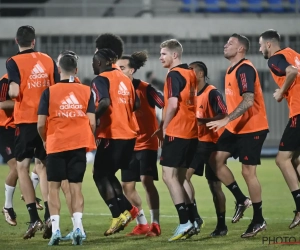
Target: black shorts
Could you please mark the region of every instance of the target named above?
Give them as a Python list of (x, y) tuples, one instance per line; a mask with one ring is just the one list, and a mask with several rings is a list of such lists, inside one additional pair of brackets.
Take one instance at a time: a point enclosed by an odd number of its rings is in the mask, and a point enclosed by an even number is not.
[(136, 138), (127, 140), (125, 139), (101, 139), (100, 143), (97, 148), (97, 151), (95, 156), (94, 165), (94, 177), (99, 178), (105, 177), (113, 175), (120, 169), (128, 169), (129, 165), (134, 149)]
[(198, 140), (197, 138), (191, 139), (185, 139), (174, 137), (173, 137), (166, 135), (164, 139), (162, 150), (161, 154), (160, 163), (163, 166), (178, 168), (180, 167), (183, 168), (189, 168), (190, 165), (196, 151)]
[(279, 151), (290, 151), (292, 152), (298, 150), (300, 147), (300, 115), (297, 115), (289, 119), (289, 121), (285, 129), (279, 144)]
[(39, 135), (37, 129), (37, 123), (33, 123), (31, 124), (17, 124), (15, 131), (15, 152), (16, 160), (18, 161), (22, 161), (26, 158), (30, 159), (34, 157), (37, 158), (42, 161), (46, 159), (46, 152), (44, 148), (42, 140)]
[(4, 161), (7, 162), (12, 159), (15, 158), (15, 148), (14, 143), (15, 133), (15, 129), (10, 127), (6, 128), (4, 127), (0, 127), (0, 153), (3, 158)]
[(47, 155), (46, 162), (47, 180), (54, 182), (60, 182), (64, 180), (67, 180), (72, 183), (81, 183), (83, 179), (85, 173), (86, 167), (86, 150), (87, 149), (83, 148), (67, 151), (49, 154)]
[(239, 161), (243, 164), (248, 165), (260, 165), (261, 161), (260, 160), (262, 147), (267, 135), (268, 131), (269, 130), (265, 130), (247, 134), (234, 134), (225, 129), (225, 130), (220, 137), (217, 143), (217, 151), (221, 151), (228, 152), (235, 158), (239, 157)]
[(138, 151), (134, 151), (129, 165), (129, 169), (122, 169), (121, 174), (121, 178), (122, 182), (139, 182), (141, 181), (140, 176), (149, 176), (153, 177), (153, 180), (158, 180), (157, 159), (157, 151), (155, 150), (142, 150)]
[(219, 181), (219, 180), (212, 169), (208, 163), (209, 158), (212, 152), (216, 151), (216, 144), (211, 142), (202, 142), (198, 141), (197, 149), (191, 164), (190, 167), (191, 168), (195, 169), (195, 173), (194, 174), (199, 176), (203, 176), (204, 172), (204, 165), (205, 167), (205, 176), (207, 180), (214, 181)]

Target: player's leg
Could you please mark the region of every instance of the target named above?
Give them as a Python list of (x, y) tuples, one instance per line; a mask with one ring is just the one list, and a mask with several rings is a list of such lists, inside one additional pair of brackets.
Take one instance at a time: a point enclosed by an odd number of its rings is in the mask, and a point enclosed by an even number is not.
[(7, 165), (9, 166), (9, 173), (6, 178), (5, 183), (5, 203), (2, 211), (5, 217), (6, 222), (10, 225), (12, 226), (16, 226), (17, 224), (16, 218), (16, 214), (13, 207), (13, 199), (14, 193), (16, 186), (18, 177), (17, 168), (17, 162), (15, 158), (13, 158), (7, 161)]
[(5, 183), (5, 203), (2, 212), (4, 215), (7, 223), (12, 226), (16, 226), (17, 224), (16, 218), (16, 214), (13, 207), (13, 197), (17, 182), (18, 177), (17, 170), (17, 162), (14, 155), (15, 155), (14, 146), (14, 141), (15, 129), (11, 128), (6, 129), (5, 127), (0, 127), (0, 153), (5, 161), (9, 167), (9, 172), (6, 178)]
[(43, 224), (39, 217), (36, 206), (35, 199), (35, 192), (30, 178), (28, 174), (31, 160), (34, 156), (35, 145), (34, 144), (34, 139), (38, 136), (37, 133), (36, 124), (19, 124), (16, 129), (15, 146), (15, 154), (17, 162), (17, 169), (19, 181), (20, 190), (24, 197), (27, 209), (29, 213), (30, 217), (30, 223), (28, 228), (26, 232), (23, 237), (25, 240), (34, 236), (36, 231), (42, 229)]
[(55, 153), (47, 155), (47, 169), (46, 167), (47, 173), (47, 178), (49, 190), (48, 199), (47, 198), (51, 217), (50, 218), (51, 227), (50, 240), (48, 245), (58, 245), (61, 238), (61, 232), (59, 224), (60, 222), (60, 212), (61, 204), (59, 194), (60, 193), (61, 181), (67, 179), (67, 166), (65, 160), (66, 156), (66, 152), (58, 152), (60, 153)]
[(147, 233), (149, 228), (148, 227), (147, 219), (146, 218), (144, 212), (142, 208), (142, 201), (136, 189), (136, 182), (141, 180), (140, 179), (140, 163), (137, 159), (136, 156), (136, 152), (134, 152), (130, 161), (129, 168), (127, 169), (122, 169), (121, 172), (122, 187), (125, 195), (129, 202), (134, 206), (138, 208), (138, 214), (136, 218), (136, 222), (137, 224), (133, 229), (131, 233), (127, 234), (129, 236), (142, 235)]
[(212, 194), (217, 218), (217, 225), (214, 231), (210, 234), (211, 236), (212, 237), (223, 236), (227, 235), (228, 231), (225, 220), (226, 212), (226, 198), (224, 193), (222, 189), (222, 185), (221, 181), (217, 178), (215, 174), (209, 165), (210, 164), (207, 164), (205, 170), (205, 175), (208, 182), (209, 187)]
[(252, 203), (253, 207), (253, 219), (245, 232), (240, 236), (244, 238), (255, 236), (258, 233), (266, 229), (266, 223), (263, 217), (262, 210), (262, 195), (261, 186), (256, 173), (257, 165), (261, 164), (260, 158), (261, 156), (261, 150), (268, 132), (253, 136), (248, 136), (239, 138), (238, 144), (239, 152), (239, 159), (242, 164), (242, 174), (246, 182)]
[(82, 241), (86, 238), (82, 222), (83, 211), (84, 207), (84, 198), (82, 192), (82, 183), (86, 169), (86, 151), (84, 147), (80, 149), (72, 150), (67, 152), (68, 156), (67, 159), (68, 165), (67, 176), (69, 183), (70, 190), (71, 196), (71, 201), (74, 221), (73, 240), (72, 245), (82, 245)]
[[(37, 168), (41, 168), (39, 166), (43, 165), (42, 164), (42, 162), (38, 159), (35, 158), (35, 164), (30, 176), (33, 186), (34, 190), (36, 190), (36, 188), (39, 183), (39, 177), (37, 173)], [(38, 210), (43, 210), (44, 208), (42, 204), (41, 205), (42, 200), (40, 198), (36, 197), (36, 206)], [(23, 196), (21, 193), (21, 200), (25, 201)]]
[(168, 189), (174, 205), (177, 211), (179, 219), (179, 225), (175, 231), (174, 235), (168, 241), (172, 241), (180, 239), (186, 235), (194, 228), (192, 223), (189, 220), (189, 216), (186, 205), (186, 193), (183, 187), (183, 183), (185, 179), (186, 172), (186, 168), (177, 167), (179, 166), (186, 165), (186, 158), (187, 154), (190, 144), (190, 140), (186, 140), (172, 137), (166, 135), (164, 141), (162, 151), (160, 164), (164, 167), (162, 167), (163, 172), (162, 174), (163, 180), (166, 185)]
[(289, 188), (295, 202), (296, 210), (294, 211), (295, 215), (293, 220), (289, 227), (291, 229), (299, 225), (300, 225), (300, 194), (298, 174), (297, 171), (293, 165), (292, 160), (293, 158), (297, 158), (297, 150), (299, 150), (300, 142), (300, 131), (299, 122), (292, 122), (293, 119), (290, 119), (286, 127), (281, 139), (279, 147), (279, 151), (276, 157), (276, 164), (280, 169), (285, 180)]
[(204, 150), (202, 143), (197, 141), (197, 145), (195, 145), (196, 151), (193, 157), (188, 170), (187, 171), (186, 175), (186, 179), (184, 183), (184, 187), (187, 194), (192, 202), (193, 203), (187, 204), (189, 213), (193, 213), (189, 216), (191, 221), (192, 216), (194, 219), (194, 226), (196, 230), (197, 233), (199, 233), (201, 228), (204, 224), (203, 220), (200, 216), (198, 212), (198, 209), (195, 198), (195, 192), (191, 179), (194, 174), (198, 176), (203, 176), (204, 170), (205, 159), (207, 158), (206, 153)]
[(51, 224), (50, 214), (48, 204), (48, 185), (46, 167), (46, 154), (42, 141), (40, 137), (39, 136), (36, 140), (35, 144), (37, 145), (36, 148), (35, 153), (36, 163), (36, 170), (40, 180), (40, 187), (42, 195), (42, 197), (44, 201), (44, 209), (45, 207), (44, 216), (44, 220), (45, 226), (44, 224), (43, 238), (46, 239), (50, 239), (52, 233)]
[[(40, 180), (38, 173), (38, 168), (39, 170), (42, 169), (44, 166), (40, 159), (35, 158), (35, 164), (33, 169), (32, 170), (31, 175), (31, 179), (34, 189), (36, 190), (37, 185), (39, 184)], [(43, 210), (44, 208), (44, 207), (41, 203), (42, 200), (40, 198), (36, 197), (36, 205), (38, 210)], [(42, 187), (40, 187), (41, 192), (44, 193), (41, 191), (45, 189)]]
[(217, 151), (211, 153), (209, 160), (209, 164), (213, 170), (220, 181), (229, 189), (236, 199), (236, 203), (234, 215), (232, 219), (232, 223), (238, 222), (242, 217), (245, 210), (251, 206), (251, 200), (243, 194), (238, 185), (231, 171), (225, 163), (227, 159), (231, 156), (236, 152), (237, 144), (237, 137), (229, 132), (230, 131), (225, 130), (218, 140), (217, 145)]
[(115, 171), (112, 168), (112, 146), (110, 142), (111, 140), (102, 139), (100, 143), (97, 148), (97, 151), (95, 156), (94, 167), (93, 178), (98, 190), (100, 195), (107, 205), (111, 213), (112, 217), (112, 222), (108, 230), (105, 231), (104, 235), (108, 236), (117, 232), (122, 228), (124, 218), (126, 221), (126, 217), (121, 213), (120, 209), (114, 188), (111, 183), (109, 179), (112, 174), (114, 176)]

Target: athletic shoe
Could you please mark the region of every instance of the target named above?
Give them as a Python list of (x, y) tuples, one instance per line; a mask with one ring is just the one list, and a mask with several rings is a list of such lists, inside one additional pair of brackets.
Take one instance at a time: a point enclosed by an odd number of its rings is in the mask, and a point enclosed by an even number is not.
[(35, 236), (36, 231), (40, 230), (40, 232), (43, 228), (43, 223), (40, 219), (34, 222), (30, 222), (26, 224), (29, 224), (28, 228), (26, 232), (23, 237), (23, 239), (27, 239), (31, 238)]
[[(71, 232), (66, 235), (66, 236), (61, 238), (62, 241), (73, 240), (73, 231), (71, 231)], [(84, 231), (82, 234), (82, 240), (86, 240), (86, 234)]]
[(110, 226), (108, 230), (105, 231), (104, 236), (108, 236), (116, 233), (124, 229), (124, 225), (125, 225), (127, 221), (127, 217), (123, 214), (120, 214), (120, 216), (116, 218), (112, 218), (112, 221)]
[(170, 237), (168, 241), (175, 241), (180, 239), (184, 236), (188, 234), (194, 227), (193, 225), (189, 220), (187, 223), (183, 224), (179, 224), (175, 231), (173, 236), (171, 238)]
[(78, 227), (73, 233), (73, 239), (72, 244), (75, 245), (82, 245), (83, 237), (83, 235), (80, 229)]
[(201, 218), (196, 218), (194, 222), (194, 226), (198, 234), (199, 232), (200, 234), (201, 228), (203, 228), (205, 224), (203, 219)]
[(251, 222), (246, 231), (247, 232), (244, 232), (241, 236), (241, 238), (248, 238), (256, 236), (256, 234), (262, 231), (266, 230), (267, 226), (266, 221), (261, 222), (263, 223), (257, 223)]
[(16, 217), (16, 213), (15, 213), (13, 208), (4, 208), (3, 206), (2, 212), (4, 216), (7, 223), (12, 226), (16, 226), (17, 224)]
[(234, 217), (233, 215), (232, 222), (233, 223), (237, 223), (243, 216), (244, 215), (244, 211), (252, 205), (252, 203), (250, 199), (251, 198), (246, 197), (246, 199), (243, 204), (236, 203)]
[(51, 238), (48, 244), (50, 246), (55, 245), (59, 245), (59, 242), (62, 237), (61, 234), (60, 230), (58, 230), (53, 234), (52, 234)]
[(146, 233), (146, 237), (155, 237), (160, 235), (161, 234), (161, 230), (160, 225), (156, 223), (152, 223), (148, 232)]
[(300, 212), (294, 211), (295, 215), (293, 220), (291, 224), (289, 226), (290, 229), (292, 229), (299, 225), (300, 225)]
[(216, 228), (210, 235), (211, 237), (215, 237), (226, 236), (228, 233), (228, 229), (226, 225), (224, 228)]
[(52, 235), (52, 225), (51, 220), (50, 218), (46, 220), (44, 226), (43, 238), (46, 239), (50, 239)]
[(136, 236), (143, 235), (147, 234), (147, 233), (149, 230), (149, 225), (147, 224), (140, 224), (136, 225), (133, 229), (132, 232), (127, 234), (127, 236)]

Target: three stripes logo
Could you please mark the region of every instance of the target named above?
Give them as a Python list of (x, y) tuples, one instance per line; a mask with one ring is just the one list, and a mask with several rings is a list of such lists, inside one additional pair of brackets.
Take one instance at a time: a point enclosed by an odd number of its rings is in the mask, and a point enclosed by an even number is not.
[(69, 95), (64, 98), (61, 102), (60, 108), (61, 110), (72, 109), (82, 109), (82, 105), (81, 105), (76, 97), (73, 92), (70, 92)]
[(118, 94), (120, 95), (129, 96), (130, 94), (126, 86), (123, 82), (120, 82), (119, 85)]
[(48, 78), (48, 74), (44, 72), (46, 71), (46, 70), (42, 63), (39, 60), (34, 66), (31, 72), (30, 79), (35, 79)]

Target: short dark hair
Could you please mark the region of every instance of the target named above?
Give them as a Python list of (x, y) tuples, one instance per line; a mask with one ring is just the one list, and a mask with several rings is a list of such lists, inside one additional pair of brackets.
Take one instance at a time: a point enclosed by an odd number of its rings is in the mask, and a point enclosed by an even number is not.
[(233, 37), (237, 38), (239, 42), (243, 45), (247, 53), (250, 47), (250, 42), (248, 38), (246, 36), (235, 33), (230, 36)]
[(204, 72), (204, 77), (207, 77), (208, 73), (208, 71), (207, 67), (205, 63), (201, 61), (197, 61), (190, 63), (190, 65), (194, 64), (197, 65), (198, 68)]
[(123, 41), (120, 36), (115, 35), (110, 33), (104, 33), (97, 38), (95, 42), (96, 42), (96, 47), (98, 50), (101, 49), (106, 49), (104, 48), (110, 49), (115, 52), (115, 54), (119, 57), (117, 58), (121, 58), (123, 53), (123, 48), (124, 46)]
[(16, 35), (16, 39), (20, 47), (30, 47), (32, 42), (35, 38), (35, 30), (32, 26), (26, 25), (27, 26), (22, 26), (18, 28)]
[(145, 63), (147, 60), (148, 59), (148, 55), (147, 51), (144, 50), (142, 51), (135, 52), (131, 55), (125, 55), (120, 58), (122, 59), (129, 60), (129, 67), (134, 69), (134, 72), (145, 65)]
[(67, 72), (71, 72), (75, 70), (77, 67), (77, 60), (73, 55), (69, 54), (66, 54), (62, 56), (59, 62), (59, 65), (62, 70), (63, 71)]
[(262, 37), (262, 39), (267, 40), (272, 40), (274, 39), (275, 41), (280, 42), (281, 38), (279, 33), (275, 30), (274, 29), (270, 29), (266, 31), (261, 34), (260, 37)]
[(94, 57), (98, 58), (99, 60), (104, 59), (106, 63), (107, 66), (111, 65), (116, 62), (118, 58), (117, 57), (116, 53), (110, 49), (100, 49), (95, 53)]

